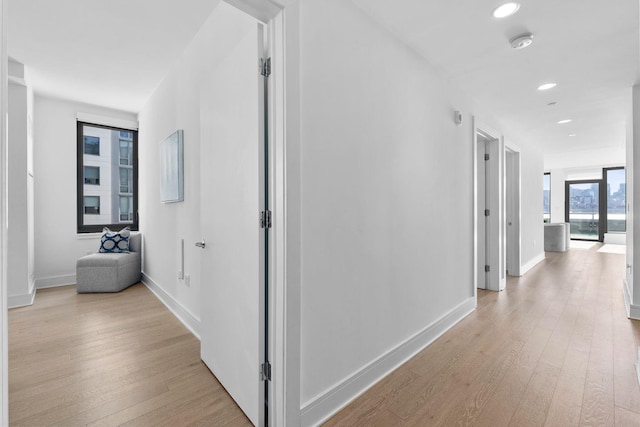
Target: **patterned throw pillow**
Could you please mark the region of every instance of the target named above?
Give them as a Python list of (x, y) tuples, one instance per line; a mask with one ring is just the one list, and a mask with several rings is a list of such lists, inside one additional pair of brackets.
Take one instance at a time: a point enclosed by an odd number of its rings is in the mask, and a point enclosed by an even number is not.
[(101, 244), (99, 250), (100, 253), (129, 253), (129, 246), (130, 228), (126, 227), (118, 232), (113, 232), (106, 227), (105, 226), (101, 239)]

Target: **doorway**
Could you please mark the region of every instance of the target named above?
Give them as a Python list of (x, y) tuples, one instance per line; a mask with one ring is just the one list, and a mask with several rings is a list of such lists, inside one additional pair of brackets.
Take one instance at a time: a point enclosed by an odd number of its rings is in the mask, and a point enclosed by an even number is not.
[(477, 187), (476, 222), (477, 241), (476, 248), (476, 287), (480, 289), (487, 289), (497, 291), (504, 289), (506, 281), (504, 263), (504, 215), (503, 202), (504, 198), (503, 183), (504, 148), (501, 139), (495, 138), (489, 132), (476, 128), (476, 183)]

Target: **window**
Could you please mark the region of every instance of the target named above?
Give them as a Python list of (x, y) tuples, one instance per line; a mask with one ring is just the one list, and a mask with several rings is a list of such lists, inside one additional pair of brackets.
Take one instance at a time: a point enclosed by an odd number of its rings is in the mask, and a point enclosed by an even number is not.
[(138, 200), (137, 187), (138, 182), (137, 169), (137, 131), (83, 122), (77, 122), (77, 129), (77, 198), (78, 202), (77, 229), (78, 233), (100, 232), (104, 226), (117, 230), (127, 225), (133, 230), (138, 230), (137, 213)]
[(132, 204), (133, 199), (132, 196), (120, 196), (120, 221), (132, 221), (133, 217), (133, 211), (132, 213), (133, 203)]
[(543, 178), (543, 219), (544, 223), (550, 223), (550, 173), (544, 173)]
[(120, 188), (119, 193), (133, 193), (133, 170), (128, 168), (119, 168), (120, 178)]
[(127, 166), (132, 165), (132, 141), (128, 141), (126, 140), (120, 139), (119, 144), (120, 150), (119, 148), (120, 158), (120, 165), (125, 165)]
[(84, 154), (100, 156), (100, 138), (96, 136), (84, 136)]
[(84, 196), (84, 215), (100, 215), (100, 196)]
[(606, 199), (606, 228), (607, 232), (626, 232), (626, 173), (622, 166), (617, 168), (605, 168), (604, 172)]
[(84, 166), (84, 184), (95, 185), (100, 185), (100, 168), (92, 166)]

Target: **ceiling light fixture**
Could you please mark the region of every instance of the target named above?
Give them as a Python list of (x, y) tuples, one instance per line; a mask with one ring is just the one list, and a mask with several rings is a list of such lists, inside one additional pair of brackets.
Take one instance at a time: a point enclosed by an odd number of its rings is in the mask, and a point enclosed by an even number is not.
[(571, 137), (575, 137), (577, 135), (575, 134), (570, 134), (567, 136)]
[(493, 12), (493, 16), (496, 18), (504, 18), (510, 16), (514, 14), (519, 10), (520, 4), (516, 2), (508, 2), (496, 8)]
[(533, 40), (533, 35), (530, 33), (525, 33), (520, 35), (519, 35), (510, 40), (510, 44), (513, 49), (522, 49), (527, 47), (532, 44)]
[(572, 121), (571, 119), (564, 119), (566, 120), (561, 120), (556, 123), (560, 124), (564, 124), (568, 123)]
[(539, 91), (543, 91), (551, 89), (557, 86), (557, 85), (558, 84), (550, 82), (552, 83), (546, 83), (541, 85), (537, 88)]

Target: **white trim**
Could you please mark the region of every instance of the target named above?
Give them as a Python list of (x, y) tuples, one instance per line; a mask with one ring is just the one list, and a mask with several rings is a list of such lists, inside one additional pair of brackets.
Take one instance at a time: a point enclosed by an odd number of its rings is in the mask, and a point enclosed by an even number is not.
[(7, 157), (8, 107), (7, 101), (8, 85), (7, 29), (8, 20), (7, 16), (8, 8), (8, 1), (0, 0), (0, 311), (0, 425), (9, 425), (8, 404), (8, 320), (7, 297), (8, 286), (7, 277), (7, 255), (8, 251), (7, 240), (8, 231), (7, 204), (8, 197), (7, 190), (7, 169), (8, 161)]
[(35, 289), (41, 289), (50, 288), (63, 286), (72, 285), (76, 284), (76, 274), (71, 274), (70, 275), (50, 276), (51, 277), (37, 278), (35, 280)]
[(372, 386), (422, 350), (460, 321), (476, 309), (476, 297), (470, 297), (459, 305), (415, 335), (362, 368), (335, 386), (305, 404), (302, 409), (301, 424), (305, 426), (318, 425), (322, 423), (362, 394)]
[(631, 304), (631, 296), (628, 288), (628, 284), (625, 280), (623, 283), (623, 289), (625, 305), (627, 313), (628, 318), (636, 320), (640, 320), (640, 306), (635, 304)]
[(103, 233), (100, 232), (96, 233), (78, 233), (76, 234), (77, 240), (97, 240), (101, 238), (102, 234)]
[(539, 263), (545, 260), (545, 252), (542, 252), (526, 263), (521, 266), (520, 271), (520, 276), (524, 275)]
[(9, 309), (22, 307), (34, 305), (33, 304), (35, 298), (36, 290), (34, 287), (30, 293), (18, 295), (10, 296), (8, 298), (8, 307)]
[(79, 121), (108, 126), (132, 130), (138, 130), (138, 122), (124, 119), (120, 119), (111, 117), (82, 112), (78, 112), (76, 115), (77, 120)]
[(143, 272), (141, 281), (172, 313), (188, 330), (200, 341), (200, 319), (196, 318), (192, 313), (183, 306), (174, 298), (160, 287), (156, 282)]

